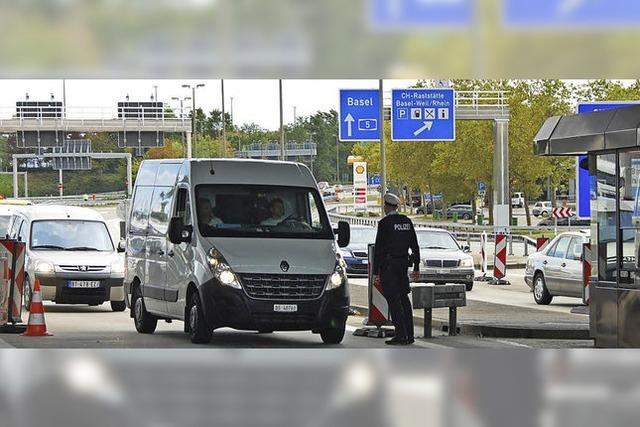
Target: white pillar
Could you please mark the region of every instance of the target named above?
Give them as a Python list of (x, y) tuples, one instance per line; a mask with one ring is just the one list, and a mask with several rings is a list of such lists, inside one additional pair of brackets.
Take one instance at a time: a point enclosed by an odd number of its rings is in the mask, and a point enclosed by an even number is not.
[(19, 197), (18, 188), (18, 176), (17, 172), (18, 166), (17, 157), (13, 156), (12, 166), (13, 180), (13, 195), (14, 199)]
[(128, 154), (126, 158), (127, 164), (127, 197), (131, 197), (132, 195), (132, 159), (130, 154)]
[(59, 171), (59, 195), (62, 199), (64, 193), (63, 184), (63, 172), (61, 168)]
[(192, 133), (190, 132), (186, 132), (186, 157), (187, 159), (191, 159), (192, 157)]
[(495, 140), (494, 153), (494, 186), (493, 190), (494, 230), (506, 232), (510, 225), (509, 213), (510, 209), (509, 172), (508, 120), (504, 119), (496, 119), (494, 125), (494, 136)]

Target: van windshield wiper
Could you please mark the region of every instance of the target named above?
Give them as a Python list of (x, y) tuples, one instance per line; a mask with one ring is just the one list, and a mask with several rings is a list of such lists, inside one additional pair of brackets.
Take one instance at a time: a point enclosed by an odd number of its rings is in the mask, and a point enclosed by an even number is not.
[(76, 247), (70, 247), (64, 248), (65, 250), (70, 251), (101, 251), (97, 248), (93, 247), (82, 246), (78, 246)]
[(48, 245), (39, 245), (33, 246), (30, 248), (35, 250), (38, 249), (44, 249), (61, 250), (65, 250), (66, 248), (61, 246), (55, 245), (50, 245), (46, 244)]

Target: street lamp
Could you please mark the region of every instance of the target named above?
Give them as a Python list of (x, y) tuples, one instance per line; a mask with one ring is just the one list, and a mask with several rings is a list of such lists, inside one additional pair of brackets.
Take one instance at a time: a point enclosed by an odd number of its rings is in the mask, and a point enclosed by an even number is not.
[[(192, 99), (192, 98), (188, 96), (183, 98), (175, 97), (170, 98), (175, 101), (179, 101), (180, 105), (180, 120), (184, 122), (184, 101), (187, 101)], [(184, 132), (181, 133), (183, 147), (184, 145)]]
[[(184, 84), (183, 83), (182, 88), (190, 89), (192, 90), (192, 94), (191, 98), (192, 102), (192, 118), (191, 133), (194, 140), (195, 145), (196, 133), (195, 135), (196, 127), (195, 123), (196, 107), (196, 89), (201, 88), (205, 86), (202, 82), (194, 85)], [(192, 148), (190, 138), (188, 135), (187, 140), (187, 157), (190, 158)]]

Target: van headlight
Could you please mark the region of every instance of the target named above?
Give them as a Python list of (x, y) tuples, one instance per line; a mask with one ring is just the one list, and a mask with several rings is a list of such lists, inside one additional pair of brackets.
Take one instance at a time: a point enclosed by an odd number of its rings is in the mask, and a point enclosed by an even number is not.
[(474, 267), (474, 263), (472, 258), (464, 258), (466, 259), (462, 259), (460, 265), (462, 267), (472, 268)]
[(125, 270), (124, 262), (117, 262), (112, 264), (111, 265), (111, 273), (118, 274), (124, 274)]
[(41, 274), (52, 274), (54, 271), (54, 266), (51, 262), (41, 261), (36, 264), (35, 269), (36, 273)]
[(214, 276), (222, 285), (229, 286), (237, 289), (241, 289), (240, 283), (236, 275), (233, 271), (220, 252), (215, 248), (211, 248), (207, 254), (207, 261)]
[(334, 271), (329, 278), (326, 286), (326, 290), (332, 290), (338, 288), (342, 286), (347, 283), (346, 268), (346, 264), (344, 260), (340, 254), (336, 254), (337, 259), (336, 264)]

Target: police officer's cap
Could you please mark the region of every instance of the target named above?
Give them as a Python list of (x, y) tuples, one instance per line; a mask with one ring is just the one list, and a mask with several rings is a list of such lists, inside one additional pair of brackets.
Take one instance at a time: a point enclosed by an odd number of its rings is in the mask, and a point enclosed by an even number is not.
[(395, 195), (391, 193), (388, 193), (384, 195), (384, 203), (388, 205), (395, 206), (397, 207), (400, 203), (400, 199)]

